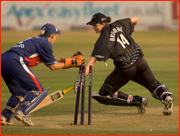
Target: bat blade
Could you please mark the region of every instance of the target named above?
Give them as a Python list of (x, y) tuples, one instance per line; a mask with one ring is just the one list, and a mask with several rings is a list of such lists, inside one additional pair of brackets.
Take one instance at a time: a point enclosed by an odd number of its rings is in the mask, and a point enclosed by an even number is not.
[(44, 99), (39, 105), (29, 112), (30, 113), (31, 113), (39, 109), (41, 109), (41, 108), (46, 106), (59, 100), (63, 98), (64, 94), (74, 89), (74, 87), (70, 87), (72, 88), (69, 88), (65, 90), (62, 91), (60, 90), (57, 91), (52, 93), (53, 94), (50, 94), (44, 98)]

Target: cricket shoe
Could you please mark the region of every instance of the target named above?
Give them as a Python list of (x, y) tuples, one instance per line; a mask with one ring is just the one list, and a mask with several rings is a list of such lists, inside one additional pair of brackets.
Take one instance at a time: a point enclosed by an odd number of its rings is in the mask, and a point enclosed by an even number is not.
[(14, 117), (19, 121), (21, 121), (27, 126), (33, 126), (34, 124), (33, 122), (32, 124), (31, 118), (27, 115), (26, 115), (20, 110), (19, 110), (15, 113)]
[(165, 105), (163, 113), (165, 115), (171, 115), (173, 111), (173, 105), (174, 107), (173, 102), (173, 97), (171, 96), (167, 96), (165, 99), (164, 105)]
[(148, 98), (146, 97), (142, 97), (141, 104), (141, 105), (137, 107), (137, 110), (138, 108), (137, 113), (141, 114), (139, 113), (145, 113), (146, 111), (146, 107), (148, 104)]
[(13, 125), (13, 122), (7, 120), (7, 118), (1, 115), (1, 125)]

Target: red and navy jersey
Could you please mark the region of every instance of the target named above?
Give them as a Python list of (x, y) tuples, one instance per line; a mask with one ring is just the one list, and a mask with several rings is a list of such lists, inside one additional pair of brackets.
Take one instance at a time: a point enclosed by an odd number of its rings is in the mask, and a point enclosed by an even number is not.
[(43, 62), (47, 65), (51, 65), (57, 63), (56, 59), (54, 58), (52, 46), (51, 44), (46, 37), (42, 36), (38, 36), (40, 37), (34, 37), (26, 39), (20, 42), (7, 51), (8, 52), (14, 52), (21, 56), (24, 60), (24, 61), (30, 68), (37, 65), (42, 62)]
[(133, 39), (131, 36), (131, 35), (134, 31), (134, 27), (132, 23), (130, 18), (126, 18), (124, 19), (118, 20), (112, 23), (107, 25), (102, 29), (101, 34), (96, 43), (95, 44), (93, 51), (91, 55), (92, 56), (96, 58), (100, 61), (105, 61), (109, 58), (113, 59), (114, 63), (115, 66), (119, 68), (126, 68), (133, 64), (138, 58), (139, 56), (143, 56), (143, 54), (139, 46)]

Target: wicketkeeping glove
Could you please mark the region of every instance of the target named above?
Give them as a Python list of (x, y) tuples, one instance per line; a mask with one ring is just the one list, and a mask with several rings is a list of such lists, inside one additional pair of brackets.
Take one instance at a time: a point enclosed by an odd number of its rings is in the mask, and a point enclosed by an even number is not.
[(64, 62), (65, 64), (64, 69), (67, 68), (74, 67), (78, 67), (85, 63), (85, 59), (81, 53), (82, 52), (77, 51), (79, 52), (75, 53), (72, 57), (63, 57), (61, 58), (61, 62)]

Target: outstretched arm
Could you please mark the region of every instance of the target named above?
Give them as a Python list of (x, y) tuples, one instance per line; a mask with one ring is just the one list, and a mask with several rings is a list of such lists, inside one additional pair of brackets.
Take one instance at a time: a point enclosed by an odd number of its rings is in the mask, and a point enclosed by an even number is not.
[(48, 65), (44, 64), (52, 71), (60, 69), (63, 69), (65, 64), (61, 62), (60, 61), (59, 59), (57, 62), (57, 63), (50, 65)]
[(140, 18), (137, 17), (132, 17), (130, 18), (133, 24), (134, 27), (138, 22), (138, 19)]
[(90, 64), (92, 67), (95, 63), (97, 59), (95, 57), (91, 57), (89, 61), (86, 65), (86, 66), (85, 70), (86, 69), (85, 74), (86, 76), (89, 72), (89, 68)]
[(77, 52), (71, 57), (62, 57), (61, 60), (58, 60), (57, 63), (50, 65), (46, 66), (52, 71), (60, 69), (66, 69), (72, 67), (78, 67), (83, 64), (84, 64), (85, 60), (85, 59), (81, 53), (82, 52), (77, 51), (79, 52)]

